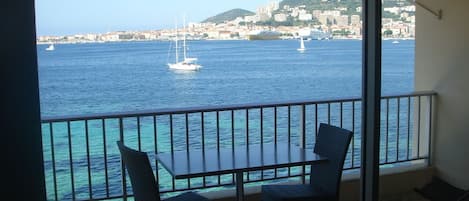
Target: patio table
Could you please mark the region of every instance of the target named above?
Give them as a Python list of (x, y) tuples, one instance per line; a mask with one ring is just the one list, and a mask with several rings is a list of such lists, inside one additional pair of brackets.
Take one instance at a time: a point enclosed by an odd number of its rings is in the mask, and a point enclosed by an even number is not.
[(312, 149), (304, 149), (296, 145), (285, 143), (266, 143), (264, 144), (247, 145), (236, 146), (234, 148), (213, 149), (201, 150), (177, 151), (170, 153), (159, 153), (155, 156), (162, 166), (176, 179), (183, 179), (206, 176), (212, 176), (233, 173), (235, 174), (236, 194), (238, 201), (244, 201), (243, 173), (245, 172), (296, 166), (309, 165), (318, 163), (327, 162), (327, 158), (314, 153)]

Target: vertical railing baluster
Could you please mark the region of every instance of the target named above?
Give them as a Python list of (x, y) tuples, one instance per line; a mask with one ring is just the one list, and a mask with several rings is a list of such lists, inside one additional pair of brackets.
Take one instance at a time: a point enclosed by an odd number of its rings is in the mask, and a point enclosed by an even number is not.
[[(201, 127), (202, 143), (202, 155), (204, 160), (202, 161), (205, 162), (205, 135), (204, 118), (204, 112), (201, 112)], [(203, 181), (203, 187), (206, 187), (206, 177), (204, 176), (202, 177)]]
[[(287, 113), (288, 119), (288, 144), (291, 144), (291, 107), (292, 106), (288, 105), (288, 115)], [(290, 178), (291, 174), (291, 169), (289, 166), (288, 171), (288, 175)]]
[(428, 161), (427, 165), (430, 166), (432, 163), (432, 143), (432, 119), (433, 101), (433, 96), (431, 95), (428, 96), (429, 106), (428, 111), (429, 115), (428, 122)]
[(71, 180), (72, 196), (72, 200), (76, 200), (75, 189), (74, 174), (72, 150), (72, 145), (71, 128), (70, 121), (67, 121), (68, 140), (69, 154), (69, 161), (71, 176)]
[[(157, 116), (154, 115), (153, 118), (153, 125), (154, 141), (154, 145), (155, 153), (158, 154), (158, 140), (157, 123)], [(156, 171), (155, 178), (158, 183), (159, 180), (159, 171), (158, 160), (155, 159), (155, 167)], [(159, 186), (158, 187), (159, 189)]]
[(274, 107), (274, 143), (276, 146), (278, 142), (278, 138), (277, 125), (277, 107)]
[[(261, 107), (260, 110), (260, 144), (262, 150), (263, 147), (264, 139), (263, 122), (263, 107)], [(261, 180), (265, 179), (264, 178), (264, 170), (261, 170)]]
[[(235, 147), (235, 121), (234, 110), (231, 110), (231, 131), (232, 137), (231, 135), (232, 139), (232, 150), (234, 153)], [(233, 172), (232, 177), (232, 182), (234, 185), (235, 181), (235, 175)]]
[(385, 140), (386, 138), (385, 151), (385, 161), (387, 164), (388, 160), (388, 155), (389, 139), (389, 100), (390, 99), (386, 98), (386, 136)]
[[(303, 104), (301, 105), (300, 106), (300, 125), (299, 127), (300, 131), (299, 133), (300, 147), (304, 149), (305, 147), (305, 143), (306, 125), (306, 112), (305, 105)], [(301, 183), (304, 184), (305, 184), (305, 173), (306, 169), (304, 164), (302, 167), (301, 174)]]
[(410, 118), (411, 110), (410, 112), (411, 98), (409, 95), (408, 100), (408, 101), (407, 105), (408, 103), (407, 114), (407, 143), (407, 160), (409, 160), (410, 146), (410, 126), (411, 128)]
[(264, 139), (263, 119), (264, 119), (263, 116), (263, 107), (261, 107), (260, 110), (260, 143), (261, 147), (263, 147)]
[(354, 144), (355, 140), (355, 101), (352, 101), (352, 140), (351, 138), (352, 144), (351, 143), (352, 147), (352, 169), (354, 166), (354, 155), (355, 155), (354, 153), (355, 149), (353, 148), (355, 148)]
[[(220, 128), (219, 115), (219, 111), (216, 111), (216, 128), (217, 142), (216, 140), (217, 146), (217, 152), (219, 155), (220, 151)], [(221, 183), (221, 175), (218, 175), (218, 185), (222, 184)]]
[[(186, 148), (186, 153), (189, 154), (189, 128), (188, 117), (188, 113), (185, 113), (185, 132)], [(191, 179), (189, 178), (187, 178), (188, 187), (190, 190), (191, 186), (191, 181), (190, 183)], [(190, 164), (190, 161), (189, 162)]]
[(92, 200), (93, 196), (91, 195), (93, 194), (92, 189), (91, 172), (90, 152), (89, 139), (89, 133), (88, 120), (84, 120), (85, 122), (85, 140), (86, 150), (87, 162), (88, 180), (88, 186), (89, 196), (89, 200)]
[(138, 149), (140, 151), (142, 151), (141, 146), (141, 129), (140, 124), (141, 126), (140, 121), (140, 116), (137, 116), (137, 133)]
[(399, 146), (400, 130), (400, 98), (397, 98), (397, 124), (396, 141), (396, 161), (399, 161)]
[(246, 130), (245, 136), (246, 134), (246, 146), (249, 146), (249, 111), (247, 108), (245, 111), (245, 116), (246, 120), (245, 124)]
[[(315, 135), (317, 138), (318, 132), (318, 125), (319, 127), (318, 123), (319, 125), (318, 114), (318, 104), (315, 104)], [(316, 137), (315, 140), (316, 142)]]
[(109, 186), (109, 180), (108, 167), (107, 150), (107, 144), (106, 133), (105, 118), (101, 119), (102, 125), (103, 143), (104, 164), (105, 177), (106, 193), (107, 197), (110, 197)]
[(340, 127), (343, 128), (343, 103), (341, 100), (340, 105)]
[(288, 131), (288, 142), (290, 145), (291, 141), (291, 107), (292, 106), (288, 105), (288, 112), (287, 117), (288, 121), (287, 125), (288, 129), (287, 133)]
[(235, 121), (234, 110), (231, 110), (231, 127), (232, 131), (231, 129), (232, 139), (232, 150), (236, 149), (235, 148)]
[[(246, 130), (245, 136), (246, 134), (246, 148), (249, 149), (249, 111), (247, 108), (245, 111), (245, 116), (246, 120), (245, 124)], [(250, 173), (248, 170), (247, 175), (247, 181), (251, 180), (250, 179)], [(248, 156), (248, 161), (249, 159), (249, 155)], [(249, 154), (249, 153), (248, 151), (247, 154)]]
[(50, 131), (50, 135), (51, 151), (52, 167), (53, 173), (52, 171), (53, 176), (54, 188), (54, 196), (55, 200), (58, 200), (57, 180), (56, 172), (55, 155), (54, 139), (53, 134), (53, 124), (51, 121), (49, 124)]
[[(277, 146), (277, 142), (278, 138), (277, 133), (277, 108), (275, 105), (274, 110), (274, 142), (275, 146)], [(274, 170), (274, 177), (277, 178), (277, 173), (278, 169), (276, 167)]]
[(327, 119), (328, 124), (331, 124), (331, 104), (329, 103), (327, 103), (327, 111), (328, 121)]
[(417, 157), (415, 158), (420, 158), (420, 137), (421, 131), (420, 133), (421, 127), (421, 123), (420, 125), (421, 117), (421, 96), (418, 96), (418, 119), (417, 124), (418, 122), (417, 129)]
[[(174, 143), (173, 126), (173, 114), (171, 114), (169, 115), (170, 121), (170, 125), (169, 129), (170, 133), (170, 144), (171, 154), (175, 153), (174, 152)], [(175, 179), (176, 178), (172, 177), (172, 190), (174, 191), (176, 187), (175, 186)]]
[[(121, 173), (123, 196), (124, 201), (128, 200), (127, 199), (127, 192), (126, 177), (125, 166), (123, 161), (121, 158)], [(121, 116), (119, 119), (119, 138), (122, 143), (124, 143), (124, 132), (123, 119)]]

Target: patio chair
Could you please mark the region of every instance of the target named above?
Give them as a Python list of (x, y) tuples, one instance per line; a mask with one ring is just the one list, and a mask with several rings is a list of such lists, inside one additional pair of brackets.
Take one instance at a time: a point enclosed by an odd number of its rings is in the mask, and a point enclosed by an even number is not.
[(326, 124), (320, 124), (319, 131), (316, 139), (316, 143), (314, 148), (314, 152), (328, 158), (327, 163), (321, 163), (311, 166), (310, 184), (280, 185), (266, 185), (262, 186), (262, 201), (314, 201), (318, 200), (325, 201), (337, 201), (339, 198), (339, 190), (344, 162), (346, 155), (352, 136), (352, 132), (344, 129)]
[[(144, 152), (137, 151), (125, 146), (121, 141), (116, 141), (124, 164), (126, 168), (130, 178), (132, 188), (134, 195), (135, 201), (161, 201), (159, 190), (158, 183), (153, 173), (147, 154)], [(192, 192), (187, 192), (164, 200), (166, 201), (208, 201), (208, 199), (196, 193)]]

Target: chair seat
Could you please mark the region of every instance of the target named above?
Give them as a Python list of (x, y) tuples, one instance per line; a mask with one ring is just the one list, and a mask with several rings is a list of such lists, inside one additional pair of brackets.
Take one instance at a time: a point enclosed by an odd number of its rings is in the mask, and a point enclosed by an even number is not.
[(306, 184), (302, 185), (266, 185), (262, 186), (262, 201), (313, 201), (320, 200), (322, 201), (335, 200), (333, 195), (329, 196), (325, 195), (325, 193), (314, 187), (311, 185)]
[(187, 193), (183, 193), (177, 196), (172, 197), (164, 200), (165, 201), (208, 201), (210, 200), (196, 193), (192, 192), (185, 192)]

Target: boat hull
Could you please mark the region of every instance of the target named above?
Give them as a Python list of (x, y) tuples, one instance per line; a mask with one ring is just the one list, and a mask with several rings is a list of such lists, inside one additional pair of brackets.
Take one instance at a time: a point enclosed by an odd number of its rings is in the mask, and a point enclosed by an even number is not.
[(169, 68), (171, 69), (178, 70), (191, 71), (195, 71), (200, 69), (201, 67), (201, 65), (190, 63), (191, 64), (185, 63), (176, 63), (174, 64), (168, 64)]

